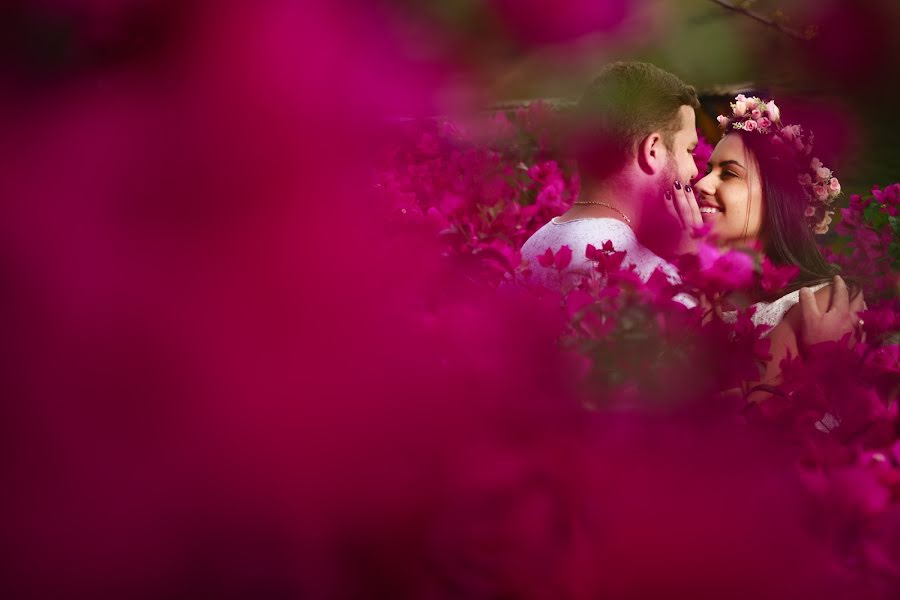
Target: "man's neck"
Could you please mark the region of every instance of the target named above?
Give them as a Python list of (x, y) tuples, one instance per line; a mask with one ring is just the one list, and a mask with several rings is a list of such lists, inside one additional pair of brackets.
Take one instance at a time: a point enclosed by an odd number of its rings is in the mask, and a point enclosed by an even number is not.
[(583, 218), (612, 218), (625, 222), (636, 232), (640, 225), (640, 211), (634, 202), (640, 195), (632, 186), (626, 185), (622, 180), (608, 180), (599, 184), (585, 184), (581, 191), (575, 204), (559, 220), (566, 221)]

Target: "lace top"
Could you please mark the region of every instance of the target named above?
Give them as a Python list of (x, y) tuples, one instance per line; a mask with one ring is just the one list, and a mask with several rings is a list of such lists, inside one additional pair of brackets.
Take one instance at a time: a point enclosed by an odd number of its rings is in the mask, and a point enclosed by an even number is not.
[[(763, 336), (767, 335), (772, 329), (782, 321), (786, 313), (794, 306), (799, 303), (799, 290), (798, 290), (785, 295), (778, 299), (772, 302), (762, 302), (755, 304), (756, 310), (751, 320), (757, 325), (767, 325), (770, 329)], [(724, 321), (732, 322), (736, 317), (736, 312), (730, 311), (723, 314)], [(826, 287), (828, 283), (825, 283), (809, 288), (814, 292)]]

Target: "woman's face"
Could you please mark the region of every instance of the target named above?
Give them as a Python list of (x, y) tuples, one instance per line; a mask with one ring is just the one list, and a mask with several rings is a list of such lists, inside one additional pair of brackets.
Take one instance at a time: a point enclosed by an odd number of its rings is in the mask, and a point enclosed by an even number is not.
[(734, 246), (746, 245), (759, 239), (763, 222), (763, 198), (758, 166), (738, 134), (728, 134), (716, 146), (708, 164), (707, 174), (694, 185), (703, 221), (711, 225), (711, 232), (723, 245)]

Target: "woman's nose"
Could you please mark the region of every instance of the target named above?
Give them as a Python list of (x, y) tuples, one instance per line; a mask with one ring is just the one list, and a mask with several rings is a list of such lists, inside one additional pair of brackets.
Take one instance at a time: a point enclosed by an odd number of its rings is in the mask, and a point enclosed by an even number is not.
[(700, 194), (713, 196), (715, 193), (715, 188), (713, 183), (711, 174), (707, 174), (695, 183), (693, 187)]

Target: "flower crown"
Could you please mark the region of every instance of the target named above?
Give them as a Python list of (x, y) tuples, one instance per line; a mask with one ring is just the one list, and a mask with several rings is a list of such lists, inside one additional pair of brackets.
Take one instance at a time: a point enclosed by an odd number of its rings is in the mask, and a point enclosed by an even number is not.
[(731, 104), (732, 116), (719, 115), (717, 119), (721, 127), (725, 130), (734, 129), (771, 136), (773, 151), (797, 161), (799, 166), (798, 181), (805, 193), (808, 201), (805, 214), (808, 223), (815, 234), (827, 233), (834, 211), (833, 206), (836, 199), (841, 193), (840, 183), (831, 170), (825, 167), (818, 158), (809, 159), (812, 152), (813, 134), (806, 136), (799, 125), (785, 125), (781, 123), (780, 110), (774, 101), (765, 102), (758, 97), (748, 97), (740, 93)]

